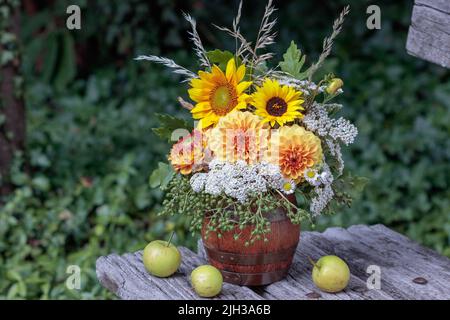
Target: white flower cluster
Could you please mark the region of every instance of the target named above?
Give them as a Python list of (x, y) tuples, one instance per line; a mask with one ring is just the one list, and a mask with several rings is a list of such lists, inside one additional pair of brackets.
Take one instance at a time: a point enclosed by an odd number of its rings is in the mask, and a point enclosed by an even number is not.
[(346, 145), (353, 143), (356, 136), (357, 136), (358, 132), (357, 128), (347, 120), (341, 117), (337, 119), (332, 119), (328, 116), (328, 112), (324, 105), (319, 104), (315, 103), (308, 110), (307, 114), (303, 117), (302, 121), (305, 125), (307, 129), (314, 132), (323, 137), (329, 136), (334, 140), (339, 140)]
[(350, 123), (350, 121), (341, 117), (336, 120), (333, 121), (333, 124), (330, 129), (329, 134), (334, 140), (340, 140), (346, 145), (353, 144), (354, 140), (358, 133), (358, 131), (357, 127)]
[[(332, 199), (334, 195), (334, 192), (331, 186), (334, 180), (333, 176), (330, 169), (328, 165), (324, 162), (321, 173), (317, 173), (317, 177), (311, 184), (315, 186), (314, 191), (316, 195), (311, 201), (310, 206), (310, 210), (313, 215), (316, 216), (320, 215), (321, 213)], [(305, 179), (308, 175), (308, 173), (305, 173)], [(311, 178), (311, 175), (308, 177)]]
[(320, 94), (321, 93), (326, 89), (326, 85), (318, 87), (317, 84), (311, 81), (307, 80), (299, 80), (289, 77), (283, 76), (278, 78), (278, 80), (280, 84), (289, 86), (301, 91), (305, 94), (309, 94), (313, 91), (317, 90)]
[(344, 162), (342, 156), (340, 143), (348, 145), (354, 142), (354, 140), (358, 133), (357, 128), (347, 120), (343, 118), (332, 119), (328, 116), (329, 108), (335, 109), (341, 106), (335, 104), (327, 106), (322, 104), (314, 103), (308, 110), (302, 121), (306, 128), (311, 131), (324, 138), (324, 139), (331, 154), (336, 160), (338, 164), (338, 174), (341, 175), (344, 168)]
[(321, 213), (332, 199), (334, 195), (334, 193), (332, 189), (330, 184), (328, 184), (323, 187), (315, 187), (316, 197), (312, 198), (310, 206), (310, 210), (313, 215), (313, 216), (317, 216), (321, 214)]
[(331, 139), (325, 139), (325, 141), (327, 145), (331, 155), (336, 159), (337, 163), (337, 167), (338, 175), (340, 175), (343, 173), (344, 165), (344, 161), (342, 156), (341, 147), (338, 143)]
[(243, 161), (238, 161), (235, 163), (227, 163), (214, 159), (209, 163), (209, 171), (204, 173), (196, 173), (191, 177), (190, 182), (192, 188), (194, 192), (205, 192), (209, 194), (216, 195), (223, 193), (237, 200), (242, 203), (245, 203), (251, 193), (262, 193), (267, 192), (270, 188), (275, 189), (282, 190), (284, 181), (279, 166), (267, 163), (260, 163), (253, 165), (249, 165)]

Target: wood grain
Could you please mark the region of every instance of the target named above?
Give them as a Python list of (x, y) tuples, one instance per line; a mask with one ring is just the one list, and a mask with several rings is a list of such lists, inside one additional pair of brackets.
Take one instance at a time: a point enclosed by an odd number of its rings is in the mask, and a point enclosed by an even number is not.
[[(303, 232), (290, 271), (285, 279), (267, 286), (249, 288), (224, 283), (223, 293), (214, 299), (314, 299), (351, 300), (372, 299), (376, 300), (409, 299), (450, 299), (450, 260), (429, 249), (419, 245), (406, 237), (381, 225), (370, 226), (356, 225), (347, 229), (339, 228), (329, 228), (324, 233), (312, 232)], [(199, 240), (198, 255), (185, 248), (180, 248), (183, 259), (182, 265), (177, 273), (172, 277), (163, 279), (154, 277), (147, 273), (141, 261), (142, 256), (140, 252), (119, 256), (115, 254), (99, 258), (97, 262), (97, 275), (101, 284), (123, 299), (199, 299), (189, 285), (189, 274), (197, 266), (206, 263), (203, 245)], [(316, 288), (311, 279), (312, 266), (308, 261), (308, 256), (317, 261), (322, 255), (336, 254), (347, 262), (351, 271), (351, 278), (348, 286), (344, 291), (337, 294), (325, 293)], [(381, 290), (369, 290), (365, 284), (369, 276), (366, 268), (371, 265), (378, 265), (381, 271)]]
[[(203, 258), (184, 247), (179, 247), (182, 257), (182, 264), (176, 274), (168, 278), (157, 278), (147, 273), (142, 262), (142, 250), (135, 253), (128, 253), (121, 256), (114, 254), (98, 258), (96, 265), (96, 269), (97, 277), (102, 285), (114, 293), (122, 299), (129, 300), (137, 300), (200, 299), (191, 288), (189, 277), (192, 270), (198, 266), (207, 263)], [(222, 292), (216, 299), (246, 300), (248, 299), (257, 300), (262, 298), (248, 288), (225, 283)]]
[(446, 0), (416, 0), (413, 9), (411, 21), (411, 25), (409, 29), (406, 48), (408, 53), (412, 55), (440, 65), (444, 67), (450, 68), (450, 1)]

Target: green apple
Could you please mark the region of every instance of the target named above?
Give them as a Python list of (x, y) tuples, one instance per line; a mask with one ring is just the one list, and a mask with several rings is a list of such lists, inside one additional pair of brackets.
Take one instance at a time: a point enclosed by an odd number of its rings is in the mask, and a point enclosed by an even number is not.
[(333, 255), (329, 255), (320, 258), (316, 263), (312, 262), (314, 266), (312, 273), (312, 277), (313, 281), (318, 288), (326, 292), (335, 293), (343, 290), (347, 285), (349, 281), (350, 277), (350, 271), (348, 266), (345, 261), (338, 257)]
[(202, 265), (193, 270), (191, 274), (191, 282), (194, 289), (197, 294), (202, 297), (213, 297), (217, 295), (221, 292), (223, 282), (223, 278), (221, 273), (218, 269), (213, 266), (209, 265)]
[(148, 272), (155, 276), (160, 277), (166, 277), (170, 276), (177, 271), (181, 263), (181, 255), (177, 248), (172, 244), (166, 241), (156, 240), (149, 243), (145, 248), (143, 254), (143, 261), (144, 265)]

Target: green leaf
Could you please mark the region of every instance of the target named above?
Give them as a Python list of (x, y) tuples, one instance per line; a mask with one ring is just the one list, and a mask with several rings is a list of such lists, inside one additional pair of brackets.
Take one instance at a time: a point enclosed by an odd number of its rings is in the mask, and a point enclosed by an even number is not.
[(352, 182), (354, 190), (358, 192), (362, 192), (367, 184), (368, 184), (370, 180), (369, 179), (365, 177), (356, 176), (354, 177)]
[(41, 191), (48, 191), (50, 188), (50, 183), (48, 179), (44, 176), (39, 176), (32, 179), (32, 186)]
[(16, 38), (15, 34), (8, 32), (4, 32), (0, 37), (0, 43), (4, 45), (10, 43), (14, 42), (16, 39)]
[(234, 54), (229, 51), (224, 51), (217, 49), (215, 50), (206, 52), (206, 55), (210, 62), (219, 66), (219, 68), (225, 71), (226, 67), (227, 64), (230, 59), (234, 57)]
[(3, 66), (10, 62), (10, 61), (14, 60), (14, 52), (12, 51), (2, 51), (4, 52), (0, 53), (0, 65)]
[(165, 188), (169, 182), (170, 182), (173, 177), (175, 172), (174, 171), (171, 166), (165, 163), (161, 162), (158, 163), (158, 168), (153, 171), (150, 177), (149, 182), (151, 188), (156, 188), (158, 187)]
[(305, 55), (302, 55), (301, 50), (297, 46), (293, 40), (291, 43), (285, 54), (283, 56), (284, 60), (280, 64), (281, 70), (289, 74), (295, 78), (300, 80), (306, 78), (307, 74), (306, 72), (300, 72), (304, 64), (306, 57)]
[(335, 181), (334, 185), (339, 192), (345, 192), (351, 194), (352, 196), (356, 196), (363, 191), (369, 180), (368, 178), (360, 176), (355, 176), (350, 173), (351, 172), (345, 171), (343, 175), (337, 180)]
[(192, 132), (193, 126), (189, 124), (186, 120), (177, 118), (173, 116), (166, 114), (156, 114), (160, 124), (160, 127), (152, 129), (154, 133), (160, 137), (160, 138), (165, 139), (169, 142), (173, 142), (172, 137), (173, 132), (178, 129), (185, 129)]
[(44, 57), (44, 66), (42, 72), (42, 77), (47, 84), (51, 79), (57, 64), (58, 50), (58, 43), (57, 34), (55, 33), (51, 33), (48, 37), (46, 41), (47, 41), (46, 51)]
[(73, 38), (70, 33), (63, 33), (61, 41), (61, 54), (56, 75), (55, 74), (54, 82), (57, 88), (61, 89), (65, 88), (68, 83), (73, 80), (76, 75), (76, 62), (75, 53), (74, 42)]

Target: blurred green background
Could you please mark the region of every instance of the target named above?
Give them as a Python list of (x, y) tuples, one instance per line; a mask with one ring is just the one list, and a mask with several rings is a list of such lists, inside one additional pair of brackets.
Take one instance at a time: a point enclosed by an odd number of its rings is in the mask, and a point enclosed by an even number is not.
[[(159, 190), (151, 190), (148, 185), (148, 176), (159, 160), (165, 160), (169, 145), (159, 140), (150, 130), (157, 125), (154, 114), (161, 111), (189, 118), (188, 112), (181, 109), (175, 100), (178, 95), (187, 98), (186, 85), (162, 67), (132, 60), (139, 54), (164, 55), (193, 70), (199, 69), (186, 34), (189, 25), (182, 19), (182, 10), (198, 19), (198, 28), (207, 50), (215, 48), (233, 49), (233, 41), (217, 31), (210, 23), (230, 26), (239, 2), (213, 0), (41, 1), (27, 0), (22, 15), (22, 69), (25, 80), (25, 96), (27, 115), (27, 145), (25, 153), (17, 157), (10, 176), (17, 189), (4, 199), (0, 212), (0, 298), (54, 299), (75, 298), (112, 298), (111, 294), (99, 286), (95, 274), (95, 261), (98, 256), (114, 252), (120, 253), (141, 249), (151, 240), (166, 237), (175, 229), (177, 244), (195, 248), (196, 238), (186, 232), (187, 222), (182, 216), (171, 219), (157, 217), (162, 195)], [(293, 38), (299, 45), (312, 63), (321, 51), (322, 39), (330, 32), (333, 21), (345, 4), (351, 4), (351, 11), (325, 68), (343, 78), (345, 94), (338, 98), (345, 106), (342, 114), (355, 122), (360, 131), (357, 142), (345, 151), (346, 166), (356, 174), (370, 178), (370, 183), (354, 206), (332, 217), (323, 217), (315, 228), (320, 231), (329, 226), (382, 223), (445, 255), (450, 256), (450, 71), (407, 55), (405, 45), (413, 1), (377, 1), (382, 13), (382, 30), (368, 30), (366, 9), (373, 1), (310, 1), (278, 1), (278, 37), (273, 49), (279, 59)], [(243, 9), (242, 32), (250, 39), (254, 38), (266, 1), (246, 0)], [(65, 27), (66, 9), (69, 4), (79, 4), (82, 11), (82, 30), (69, 31)], [(81, 290), (68, 290), (65, 285), (67, 265), (80, 265), (82, 272)]]

